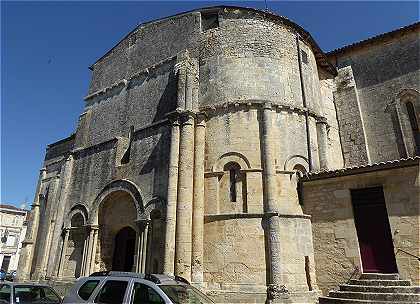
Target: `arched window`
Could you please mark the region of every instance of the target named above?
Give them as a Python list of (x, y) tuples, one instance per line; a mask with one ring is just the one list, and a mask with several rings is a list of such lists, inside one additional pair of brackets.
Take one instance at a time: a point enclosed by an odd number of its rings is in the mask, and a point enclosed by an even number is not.
[(228, 162), (224, 167), (224, 171), (228, 171), (229, 173), (229, 193), (230, 201), (233, 202), (237, 202), (237, 194), (238, 188), (237, 184), (240, 180), (240, 165), (234, 162)]
[(71, 227), (80, 227), (84, 225), (84, 218), (82, 214), (81, 213), (77, 213), (73, 215), (71, 219)]
[(412, 132), (414, 138), (414, 142), (416, 147), (416, 154), (420, 156), (420, 133), (418, 124), (415, 110), (414, 106), (412, 102), (406, 102), (407, 113), (409, 118), (410, 123)]

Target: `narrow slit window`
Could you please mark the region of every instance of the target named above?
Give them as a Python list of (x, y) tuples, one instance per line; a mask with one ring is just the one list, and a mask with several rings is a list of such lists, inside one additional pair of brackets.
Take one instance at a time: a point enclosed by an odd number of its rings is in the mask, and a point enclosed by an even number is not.
[(420, 132), (417, 120), (415, 111), (414, 106), (412, 102), (407, 102), (406, 105), (408, 115), (413, 135), (416, 148), (416, 154), (420, 156)]
[(237, 180), (236, 174), (236, 170), (234, 169), (230, 169), (230, 198), (231, 202), (235, 202), (237, 201), (236, 190), (236, 178)]
[(208, 13), (201, 13), (201, 27), (203, 32), (211, 29), (218, 28), (219, 26), (218, 13), (216, 12), (210, 12)]
[(229, 190), (229, 197), (231, 202), (237, 202), (238, 200), (238, 189), (239, 191), (240, 187), (238, 187), (238, 182), (240, 182), (240, 165), (234, 162), (228, 162), (224, 167), (224, 171), (229, 173), (229, 187), (228, 192)]
[(304, 64), (308, 64), (308, 54), (303, 50), (301, 50), (301, 55), (302, 61)]

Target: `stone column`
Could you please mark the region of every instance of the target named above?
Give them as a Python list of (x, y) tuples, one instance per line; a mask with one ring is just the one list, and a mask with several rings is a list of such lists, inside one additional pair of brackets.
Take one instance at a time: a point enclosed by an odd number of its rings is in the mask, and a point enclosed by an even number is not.
[(196, 120), (194, 151), (194, 170), (193, 207), (192, 230), (192, 282), (197, 283), (203, 283), (203, 244), (204, 222), (204, 168), (205, 146), (205, 116), (202, 114), (198, 114)]
[(320, 169), (323, 170), (328, 170), (328, 147), (327, 126), (327, 120), (324, 118), (317, 120), (316, 123), (317, 134), (318, 146), (318, 150)]
[(90, 235), (88, 233), (89, 226), (85, 226), (84, 233), (83, 232), (84, 237), (83, 248), (82, 259), (81, 272), (80, 276), (85, 276), (87, 272), (86, 271), (88, 267), (87, 266), (89, 251), (88, 251)]
[[(39, 266), (39, 275), (38, 273), (39, 278), (45, 278), (47, 274), (47, 270), (49, 263), (52, 244), (52, 239), (54, 230), (55, 222), (55, 213), (57, 202), (57, 197), (59, 197), (60, 193), (59, 189), (60, 185), (60, 176), (56, 176), (54, 180), (51, 184), (53, 185), (53, 197), (50, 203), (46, 202), (44, 203), (50, 205), (49, 208), (45, 209), (45, 224), (46, 235), (44, 244), (43, 248), (38, 252), (40, 261)], [(56, 206), (51, 206), (52, 203)], [(37, 244), (42, 244), (41, 242)]]
[(281, 283), (281, 265), (279, 232), (278, 202), (276, 201), (277, 189), (275, 159), (275, 142), (273, 136), (273, 127), (272, 123), (273, 117), (273, 111), (270, 103), (263, 104), (262, 119), (262, 127), (263, 133), (261, 137), (263, 150), (262, 153), (263, 177), (264, 195), (264, 211), (265, 215), (264, 217), (265, 225), (266, 241), (268, 248), (269, 279), (268, 284), (268, 293), (270, 299), (270, 294), (275, 294), (273, 291), (279, 290)]
[(88, 226), (88, 235), (85, 244), (85, 251), (84, 255), (86, 255), (84, 261), (84, 268), (82, 268), (83, 274), (83, 275), (87, 276), (90, 275), (90, 269), (92, 257), (92, 250), (93, 246), (94, 232), (95, 232), (92, 226)]
[(171, 132), (170, 155), (168, 173), (168, 179), (167, 202), (165, 222), (165, 248), (163, 266), (163, 272), (166, 274), (174, 275), (175, 247), (176, 214), (178, 173), (179, 151), (179, 124), (178, 115), (175, 116), (170, 117), (171, 123)]
[(136, 267), (135, 271), (138, 273), (141, 273), (141, 256), (143, 236), (143, 232), (139, 230), (136, 236), (137, 237), (136, 250)]
[(53, 220), (51, 220), (49, 225), (48, 226), (48, 230), (47, 234), (46, 241), (45, 255), (43, 256), (41, 277), (45, 278), (47, 274), (47, 270), (50, 258), (51, 248), (52, 237), (54, 226), (55, 221)]
[(59, 263), (60, 256), (59, 251), (60, 238), (64, 221), (64, 217), (65, 213), (68, 209), (66, 209), (68, 195), (70, 191), (70, 184), (72, 171), (74, 160), (73, 156), (69, 155), (64, 164), (60, 176), (60, 184), (56, 201), (57, 208), (55, 222), (50, 251), (50, 256), (49, 254), (51, 260), (48, 267), (50, 273), (53, 275), (58, 272), (57, 266)]
[(188, 69), (186, 75), (186, 86), (185, 105), (185, 109), (189, 111), (191, 111), (193, 108), (193, 92), (194, 76), (190, 70), (191, 69), (190, 65), (188, 65)]
[(57, 273), (58, 278), (62, 278), (63, 276), (63, 270), (66, 257), (68, 240), (70, 232), (69, 228), (64, 228), (63, 232), (64, 234), (64, 239), (62, 248), (60, 261), (59, 265), (58, 274)]
[(186, 62), (181, 60), (183, 60), (183, 56), (179, 56), (181, 57), (177, 59), (180, 61), (177, 63), (175, 67), (177, 76), (177, 109), (180, 110), (185, 110), (186, 106), (186, 80), (187, 82), (186, 75)]
[(32, 263), (33, 258), (34, 254), (34, 243), (37, 237), (39, 225), (40, 213), (39, 195), (41, 190), (42, 182), (46, 175), (46, 169), (44, 168), (40, 170), (40, 172), (35, 196), (35, 200), (32, 206), (31, 215), (32, 219), (29, 221), (26, 235), (22, 245), (18, 267), (19, 271), (16, 279), (19, 281), (26, 281), (30, 279)]
[(149, 221), (144, 221), (143, 226), (143, 231), (141, 252), (140, 257), (141, 255), (141, 271), (142, 273), (146, 273), (147, 269), (147, 261), (148, 263), (147, 256), (148, 256), (149, 228), (150, 224)]
[(193, 176), (194, 154), (194, 118), (191, 112), (185, 112), (181, 118), (180, 145), (179, 168), (178, 195), (177, 208), (176, 233), (176, 251), (175, 274), (183, 277), (189, 281), (191, 280), (191, 262), (192, 240), (191, 242), (192, 234), (192, 212), (193, 190)]
[(97, 247), (98, 237), (99, 229), (97, 225), (91, 225), (91, 230), (93, 230), (92, 244), (89, 256), (89, 274), (95, 272), (95, 263)]

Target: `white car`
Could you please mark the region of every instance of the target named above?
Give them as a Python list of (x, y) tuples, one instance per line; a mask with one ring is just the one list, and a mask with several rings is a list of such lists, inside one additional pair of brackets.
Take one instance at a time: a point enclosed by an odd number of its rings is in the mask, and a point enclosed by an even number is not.
[(112, 272), (97, 272), (88, 277), (79, 278), (64, 299), (62, 303), (90, 303), (113, 304), (209, 304), (214, 303), (210, 298), (192, 286), (183, 278), (157, 274), (142, 274), (130, 272)]

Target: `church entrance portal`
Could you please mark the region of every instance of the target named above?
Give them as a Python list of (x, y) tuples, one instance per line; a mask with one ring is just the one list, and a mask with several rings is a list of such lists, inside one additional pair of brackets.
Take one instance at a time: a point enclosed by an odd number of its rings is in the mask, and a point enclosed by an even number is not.
[(114, 251), (113, 258), (112, 270), (117, 271), (135, 271), (134, 266), (135, 261), (134, 260), (135, 250), (136, 236), (136, 232), (130, 227), (124, 227), (116, 234), (115, 239), (115, 247)]
[(397, 269), (391, 233), (385, 201), (382, 187), (371, 188), (352, 190), (351, 192), (354, 214), (354, 218), (358, 237), (363, 269), (364, 272), (383, 273), (398, 273)]
[(137, 260), (136, 255), (138, 243), (138, 234), (135, 229), (137, 226), (136, 221), (137, 217), (137, 213), (134, 201), (128, 193), (121, 191), (116, 191), (107, 196), (100, 206), (98, 219), (99, 229), (96, 263), (98, 267), (91, 271), (104, 271), (108, 270), (123, 271), (136, 271)]

